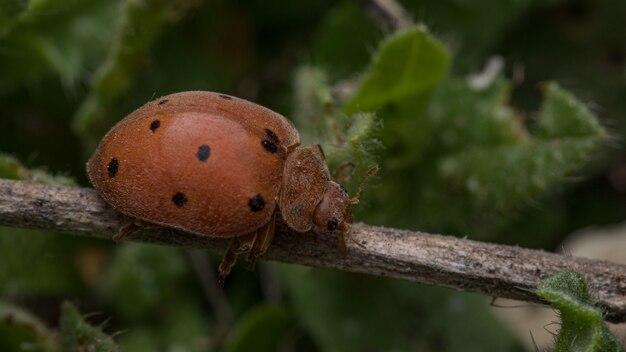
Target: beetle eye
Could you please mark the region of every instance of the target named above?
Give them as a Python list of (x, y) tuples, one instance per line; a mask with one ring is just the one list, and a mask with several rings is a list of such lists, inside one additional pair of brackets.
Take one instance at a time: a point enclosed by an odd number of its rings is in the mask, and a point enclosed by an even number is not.
[(342, 191), (347, 194), (348, 192), (346, 188), (342, 185), (339, 186)]
[(336, 218), (330, 218), (327, 223), (327, 229), (330, 231), (334, 231), (337, 227), (338, 223)]

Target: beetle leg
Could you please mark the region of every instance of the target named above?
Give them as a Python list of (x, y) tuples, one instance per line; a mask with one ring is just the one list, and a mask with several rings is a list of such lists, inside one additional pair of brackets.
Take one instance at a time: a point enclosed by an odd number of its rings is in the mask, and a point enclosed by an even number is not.
[(355, 244), (363, 249), (364, 249), (368, 248), (363, 244), (354, 239), (352, 235), (352, 229), (353, 228), (349, 227), (347, 232), (348, 234), (348, 239)]
[(141, 226), (136, 222), (138, 221), (133, 220), (133, 221), (126, 225), (121, 228), (120, 228), (119, 232), (112, 237), (112, 239), (115, 243), (122, 240), (141, 229)]
[(339, 231), (338, 234), (338, 244), (340, 252), (344, 255), (347, 253), (346, 237), (346, 233), (347, 235), (348, 240), (349, 240), (358, 246), (366, 250), (366, 246), (363, 244), (354, 239), (352, 235), (352, 230), (351, 226), (346, 226), (346, 227), (345, 231)]
[(223, 287), (226, 277), (230, 272), (236, 261), (238, 255), (243, 253), (248, 252), (252, 249), (254, 243), (257, 236), (257, 230), (248, 234), (237, 237), (232, 239), (228, 248), (224, 255), (223, 259), (219, 267), (218, 278), (218, 284)]
[(117, 242), (122, 240), (143, 229), (150, 229), (162, 227), (155, 224), (149, 223), (139, 219), (134, 219), (134, 220), (121, 228), (120, 228), (119, 232), (112, 237), (113, 241)]
[(347, 253), (347, 248), (345, 240), (344, 232), (343, 231), (339, 231), (338, 236), (338, 246), (341, 253), (341, 254), (345, 256)]
[(255, 264), (257, 258), (265, 254), (271, 243), (274, 237), (275, 232), (276, 212), (274, 212), (268, 223), (259, 229), (257, 231), (257, 235), (256, 239), (252, 248), (248, 253), (247, 259), (249, 263), (248, 262), (247, 270), (251, 271), (254, 270)]

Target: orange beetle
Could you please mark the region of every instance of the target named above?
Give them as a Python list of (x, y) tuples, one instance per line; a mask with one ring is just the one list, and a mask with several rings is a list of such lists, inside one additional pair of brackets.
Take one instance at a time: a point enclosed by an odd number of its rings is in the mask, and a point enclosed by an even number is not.
[(256, 258), (266, 252), (274, 235), (275, 216), (279, 211), (288, 227), (300, 232), (338, 233), (341, 247), (345, 249), (344, 234), (350, 235), (351, 212), (350, 205), (357, 203), (361, 188), (351, 200), (340, 185), (331, 180), (320, 145), (299, 148), (300, 139), (297, 131), (283, 116), (249, 101), (218, 93), (194, 91), (172, 94), (150, 102), (128, 115), (108, 132), (86, 165), (89, 179), (101, 196), (118, 211), (144, 222), (172, 227), (199, 235), (233, 239), (219, 268), (219, 282), (223, 282), (236, 260), (238, 254), (247, 253), (252, 267)]

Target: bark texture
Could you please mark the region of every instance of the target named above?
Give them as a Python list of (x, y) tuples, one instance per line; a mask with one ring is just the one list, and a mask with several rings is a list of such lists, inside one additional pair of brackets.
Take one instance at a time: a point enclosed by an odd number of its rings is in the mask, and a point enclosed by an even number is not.
[[(561, 270), (573, 270), (583, 274), (594, 299), (604, 310), (607, 320), (614, 322), (626, 322), (626, 266), (608, 262), (515, 247), (473, 241), (465, 239), (355, 223), (353, 236), (364, 248), (348, 241), (348, 255), (343, 255), (339, 252), (336, 239), (307, 233), (299, 233), (289, 230), (283, 223), (279, 223), (275, 240), (264, 258), (283, 262), (391, 277), (451, 288), (461, 291), (478, 292), (491, 296), (543, 303), (534, 293), (541, 280)], [(105, 204), (93, 189), (35, 184), (30, 182), (0, 179), (0, 225), (25, 228), (38, 228), (109, 240), (124, 226), (133, 221)], [(224, 252), (229, 240), (202, 237), (166, 228), (143, 229), (128, 240)]]

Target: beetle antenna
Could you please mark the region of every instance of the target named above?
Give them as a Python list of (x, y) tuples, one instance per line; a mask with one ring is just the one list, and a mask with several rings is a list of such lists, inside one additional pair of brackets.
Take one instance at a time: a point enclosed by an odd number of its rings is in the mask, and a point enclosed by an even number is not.
[(359, 199), (364, 187), (365, 183), (367, 179), (375, 174), (379, 171), (379, 167), (376, 165), (370, 168), (366, 173), (361, 180), (357, 191), (355, 195), (350, 200), (350, 205), (354, 205), (359, 203)]

